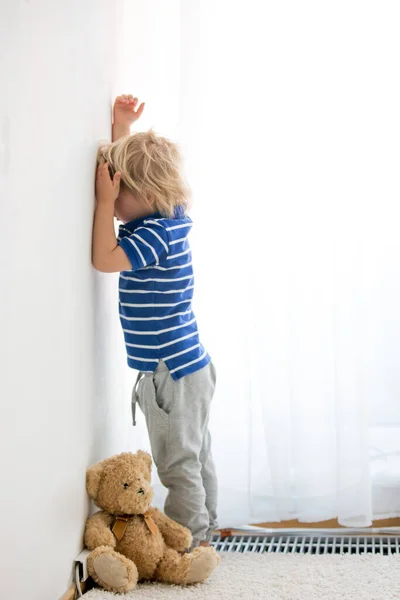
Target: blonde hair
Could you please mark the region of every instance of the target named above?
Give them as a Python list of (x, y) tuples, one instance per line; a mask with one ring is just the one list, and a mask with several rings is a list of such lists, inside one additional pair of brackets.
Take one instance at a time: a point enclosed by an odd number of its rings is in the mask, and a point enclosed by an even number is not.
[(175, 207), (180, 206), (187, 210), (190, 192), (182, 172), (182, 159), (178, 146), (171, 141), (150, 131), (133, 134), (120, 139), (113, 143), (100, 149), (98, 155), (98, 159), (103, 158), (110, 166), (113, 172), (120, 171), (122, 184), (135, 195), (143, 199), (153, 208), (164, 216), (169, 217), (173, 216)]

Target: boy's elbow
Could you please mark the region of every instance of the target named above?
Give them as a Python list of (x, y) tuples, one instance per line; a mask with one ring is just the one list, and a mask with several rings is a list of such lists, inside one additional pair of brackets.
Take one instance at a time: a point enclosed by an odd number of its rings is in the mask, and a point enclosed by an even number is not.
[(101, 273), (113, 273), (114, 271), (106, 266), (99, 266), (93, 265), (96, 271), (100, 272)]
[(117, 273), (122, 271), (132, 269), (131, 264), (126, 254), (121, 248), (118, 247), (111, 252), (107, 253), (98, 253), (94, 252), (92, 255), (92, 263), (94, 268), (98, 271), (104, 273)]
[(92, 260), (92, 264), (95, 270), (102, 273), (107, 273), (111, 272), (106, 262), (93, 257)]

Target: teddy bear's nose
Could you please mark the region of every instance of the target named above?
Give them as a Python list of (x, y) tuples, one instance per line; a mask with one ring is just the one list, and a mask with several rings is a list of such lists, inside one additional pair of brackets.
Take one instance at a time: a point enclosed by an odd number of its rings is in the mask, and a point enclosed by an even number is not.
[(138, 494), (143, 495), (146, 493), (144, 491), (143, 488), (141, 488), (138, 490)]

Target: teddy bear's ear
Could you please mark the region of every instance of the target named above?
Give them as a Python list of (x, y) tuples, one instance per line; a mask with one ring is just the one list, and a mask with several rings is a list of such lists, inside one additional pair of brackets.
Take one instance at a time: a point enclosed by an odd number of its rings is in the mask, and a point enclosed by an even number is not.
[(139, 450), (136, 454), (137, 457), (143, 462), (146, 467), (148, 471), (148, 474), (150, 477), (152, 465), (152, 459), (150, 455), (146, 452)]
[(88, 468), (86, 472), (86, 487), (88, 495), (94, 500), (96, 500), (100, 484), (101, 477), (103, 470), (104, 466), (102, 462), (100, 462)]

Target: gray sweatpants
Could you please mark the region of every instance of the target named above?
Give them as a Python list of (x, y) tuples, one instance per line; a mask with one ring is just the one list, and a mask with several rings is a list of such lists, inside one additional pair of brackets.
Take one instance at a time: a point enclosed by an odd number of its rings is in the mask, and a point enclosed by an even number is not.
[(153, 457), (161, 482), (168, 490), (164, 511), (171, 518), (191, 530), (193, 537), (193, 548), (203, 540), (210, 540), (213, 531), (217, 526), (217, 480), (211, 452), (211, 438), (208, 426), (210, 407), (216, 383), (216, 373), (212, 362), (197, 372), (185, 376), (177, 381), (173, 380), (165, 363), (160, 361), (155, 372), (139, 374), (132, 401), (137, 401), (146, 419)]

